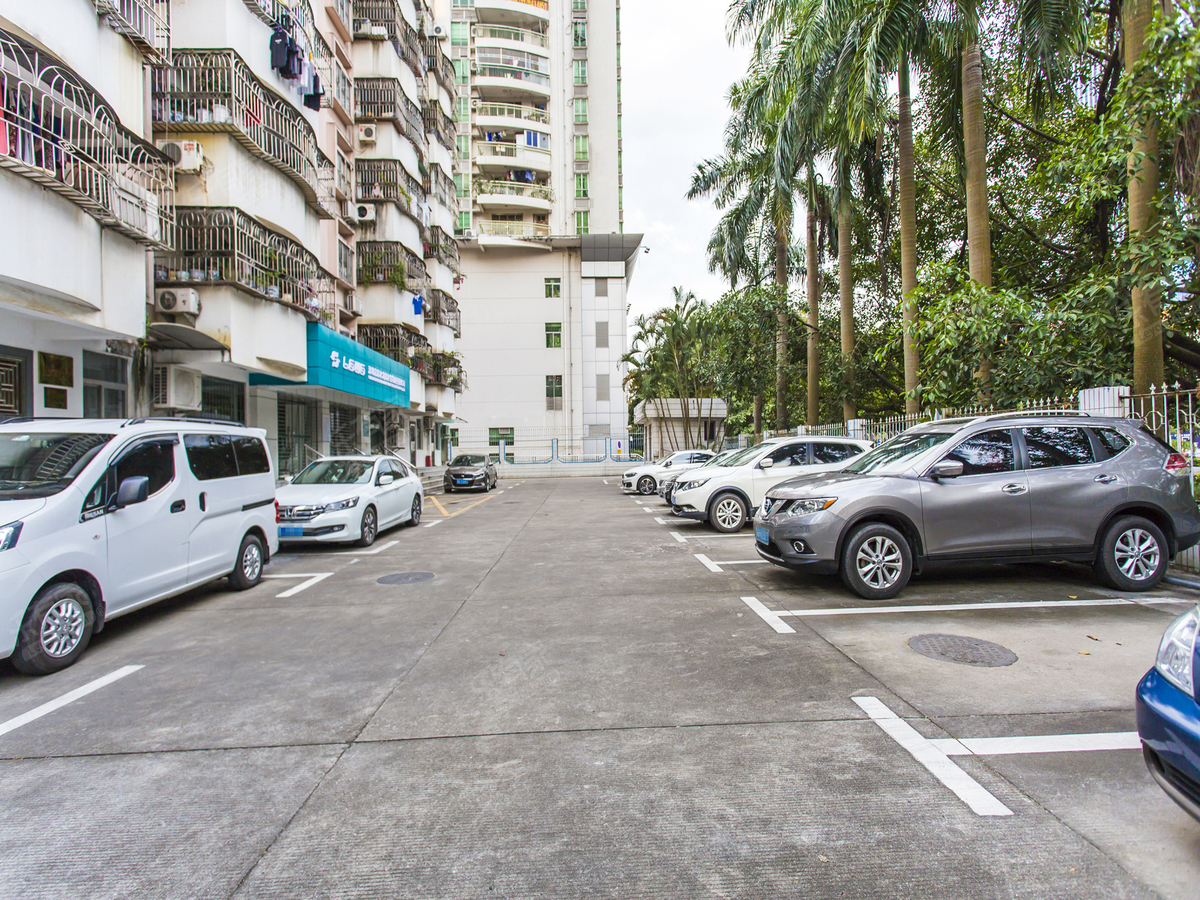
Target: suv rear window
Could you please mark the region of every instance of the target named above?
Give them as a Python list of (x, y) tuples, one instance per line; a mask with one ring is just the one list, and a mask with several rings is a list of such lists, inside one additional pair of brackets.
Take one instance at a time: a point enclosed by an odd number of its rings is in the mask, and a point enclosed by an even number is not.
[(1105, 459), (1113, 457), (1119, 454), (1130, 445), (1131, 441), (1117, 430), (1109, 428), (1092, 428), (1093, 432), (1102, 450), (1101, 456)]
[(1091, 444), (1085, 429), (1078, 427), (1036, 427), (1022, 429), (1031, 469), (1037, 469), (1089, 464), (1095, 462)]

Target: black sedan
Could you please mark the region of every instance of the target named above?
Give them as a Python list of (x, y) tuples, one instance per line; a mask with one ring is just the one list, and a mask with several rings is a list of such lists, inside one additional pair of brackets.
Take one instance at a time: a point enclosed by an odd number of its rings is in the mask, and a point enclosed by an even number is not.
[(488, 456), (481, 454), (460, 454), (452, 460), (444, 476), (444, 492), (450, 493), (456, 490), (478, 489), (487, 492), (496, 486), (498, 478), (496, 469)]

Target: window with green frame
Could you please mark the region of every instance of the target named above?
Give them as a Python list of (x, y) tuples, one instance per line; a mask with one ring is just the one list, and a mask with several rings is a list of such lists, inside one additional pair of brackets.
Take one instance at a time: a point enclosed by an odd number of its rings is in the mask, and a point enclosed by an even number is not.
[(577, 173), (575, 177), (575, 196), (578, 198), (585, 198), (589, 197), (589, 175), (585, 173)]
[(544, 278), (545, 298), (557, 298), (561, 297), (561, 278)]
[(576, 98), (574, 101), (574, 121), (578, 124), (583, 124), (588, 122), (588, 98)]
[(587, 59), (573, 60), (574, 84), (578, 85), (587, 84), (588, 82)]
[(584, 211), (576, 212), (576, 235), (585, 235), (589, 233), (589, 225), (590, 217), (589, 212)]
[(457, 231), (460, 233), (465, 233), (471, 230), (471, 211), (460, 211), (458, 214), (458, 224)]
[(573, 21), (573, 43), (574, 47), (587, 47), (587, 25), (586, 20)]
[(454, 178), (456, 193), (456, 197), (461, 198), (470, 196), (470, 176), (466, 173), (455, 173)]
[(468, 46), (470, 35), (470, 23), (463, 21), (455, 21), (451, 23), (451, 46)]
[(466, 97), (458, 97), (456, 100), (456, 117), (457, 121), (466, 123), (470, 121), (470, 100)]
[(562, 344), (562, 323), (545, 323), (545, 329), (546, 347), (549, 349), (561, 348)]
[(489, 428), (489, 446), (498, 448), (501, 441), (505, 441), (506, 457), (506, 461), (513, 462), (513, 456), (511, 451), (515, 444), (515, 429), (511, 427), (502, 427), (498, 428)]
[(452, 60), (455, 71), (455, 83), (464, 85), (469, 83), (469, 60), (461, 59)]
[(453, 0), (453, 7), (458, 8), (473, 8), (475, 5), (475, 0)]
[(573, 0), (573, 4), (572, 9), (578, 11), (586, 11), (587, 7), (587, 0)]
[(574, 137), (575, 155), (575, 160), (589, 160), (589, 144), (588, 135), (577, 135)]
[(459, 159), (464, 160), (470, 159), (471, 145), (471, 139), (469, 135), (456, 135), (457, 155)]

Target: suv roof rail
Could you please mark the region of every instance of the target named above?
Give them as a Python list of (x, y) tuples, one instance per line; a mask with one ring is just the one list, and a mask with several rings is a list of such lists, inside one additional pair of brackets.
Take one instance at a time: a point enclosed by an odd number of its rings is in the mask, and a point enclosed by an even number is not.
[(138, 417), (127, 420), (122, 427), (151, 422), (164, 422), (218, 425), (232, 427), (247, 427), (241, 422), (237, 421), (192, 417)]
[(86, 421), (78, 417), (58, 416), (15, 416), (0, 420), (0, 424), (12, 424), (29, 423), (41, 421), (64, 421), (73, 420)]
[(1089, 413), (1076, 410), (1064, 409), (1048, 409), (1022, 410), (991, 414), (977, 417), (971, 420), (971, 423), (997, 420), (1011, 418), (1031, 418), (1053, 416), (1076, 417), (1090, 417)]

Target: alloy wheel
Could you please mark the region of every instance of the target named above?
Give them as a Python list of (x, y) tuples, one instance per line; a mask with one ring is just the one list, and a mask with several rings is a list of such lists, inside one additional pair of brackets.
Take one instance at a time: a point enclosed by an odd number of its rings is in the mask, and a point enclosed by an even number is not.
[(1117, 566), (1124, 576), (1133, 581), (1144, 581), (1152, 577), (1159, 567), (1161, 554), (1158, 542), (1152, 534), (1140, 528), (1131, 528), (1122, 533), (1116, 540), (1113, 552)]
[(649, 476), (643, 476), (638, 483), (638, 491), (643, 495), (648, 495), (654, 492), (655, 486), (654, 480)]
[(250, 540), (247, 544), (242, 555), (241, 564), (243, 576), (247, 582), (254, 583), (259, 579), (262, 567), (262, 555), (260, 547), (256, 541)]
[(718, 501), (714, 509), (714, 516), (720, 528), (731, 531), (738, 527), (741, 523), (743, 516), (741, 503), (736, 498), (727, 497)]
[(86, 623), (85, 613), (80, 603), (72, 598), (65, 598), (50, 608), (42, 620), (40, 635), (42, 647), (47, 655), (57, 659), (69, 655), (79, 644), (82, 638)]
[(855, 557), (856, 569), (859, 576), (865, 584), (874, 589), (881, 590), (891, 587), (899, 578), (903, 569), (903, 555), (898, 545), (888, 537), (880, 535), (870, 536), (861, 544)]
[(369, 542), (374, 540), (376, 533), (376, 518), (373, 509), (368, 509), (364, 515), (362, 523), (362, 532), (361, 536), (363, 540)]
[(420, 521), (422, 513), (422, 508), (421, 499), (419, 496), (414, 498), (411, 510), (411, 521), (414, 526), (418, 525)]

